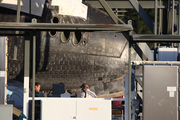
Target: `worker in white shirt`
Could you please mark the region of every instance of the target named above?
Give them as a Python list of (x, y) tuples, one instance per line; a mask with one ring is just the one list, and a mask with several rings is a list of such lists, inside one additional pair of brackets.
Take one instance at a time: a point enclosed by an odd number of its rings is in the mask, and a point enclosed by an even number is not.
[(85, 83), (80, 86), (83, 92), (80, 94), (80, 98), (96, 98), (97, 97), (95, 93), (89, 90), (89, 85)]

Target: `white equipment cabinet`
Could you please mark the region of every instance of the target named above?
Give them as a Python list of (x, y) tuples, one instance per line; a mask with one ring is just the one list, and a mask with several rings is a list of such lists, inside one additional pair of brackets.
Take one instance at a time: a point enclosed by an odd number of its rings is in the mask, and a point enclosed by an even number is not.
[(107, 100), (99, 98), (85, 98), (87, 99), (81, 98), (44, 98), (46, 99), (41, 99), (41, 120), (55, 120), (53, 119), (60, 120), (111, 120), (111, 100)]

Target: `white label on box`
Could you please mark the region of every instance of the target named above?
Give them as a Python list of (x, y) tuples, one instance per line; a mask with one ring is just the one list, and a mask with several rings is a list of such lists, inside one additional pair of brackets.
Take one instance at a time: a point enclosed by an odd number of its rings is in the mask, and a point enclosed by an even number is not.
[(5, 75), (6, 71), (0, 71), (0, 77), (5, 77)]
[(167, 91), (176, 91), (176, 87), (167, 87)]
[(169, 97), (174, 97), (174, 92), (176, 91), (176, 87), (167, 87), (167, 91), (169, 91)]
[(174, 97), (174, 91), (170, 91), (169, 93), (169, 97)]

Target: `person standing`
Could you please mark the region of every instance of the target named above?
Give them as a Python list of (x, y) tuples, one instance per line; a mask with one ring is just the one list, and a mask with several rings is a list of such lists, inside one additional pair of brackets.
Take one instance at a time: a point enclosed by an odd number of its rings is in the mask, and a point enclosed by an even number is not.
[(80, 86), (83, 92), (80, 94), (80, 98), (97, 98), (96, 94), (93, 92), (89, 90), (89, 85), (85, 83), (84, 83)]
[[(40, 120), (40, 111), (41, 111), (40, 107), (41, 101), (39, 100), (35, 100), (35, 120)], [(40, 93), (41, 86), (40, 83), (36, 82), (35, 85), (35, 97), (44, 97), (44, 94)]]
[(35, 97), (38, 97), (38, 93), (39, 95), (40, 93), (39, 94), (41, 87), (40, 83), (36, 82), (35, 85)]

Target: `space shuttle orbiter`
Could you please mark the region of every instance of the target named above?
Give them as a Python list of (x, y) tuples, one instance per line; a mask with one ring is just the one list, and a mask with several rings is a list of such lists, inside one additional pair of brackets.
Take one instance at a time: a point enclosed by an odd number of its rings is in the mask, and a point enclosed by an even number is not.
[[(52, 84), (64, 83), (67, 90), (71, 90), (72, 94), (78, 94), (81, 92), (79, 86), (83, 83), (87, 83), (91, 86), (90, 89), (95, 92), (98, 96), (103, 95), (114, 94), (119, 93), (124, 91), (124, 75), (128, 74), (128, 42), (122, 33), (102, 32), (65, 31), (57, 31), (54, 30), (50, 31), (46, 31), (36, 32), (37, 37), (36, 50), (36, 82), (41, 83), (41, 90), (45, 92), (49, 92), (52, 88)], [(38, 23), (42, 23), (75, 24), (114, 24), (114, 21), (104, 12), (100, 10), (95, 8), (89, 4), (81, 0), (31, 0), (31, 6), (28, 0), (21, 0), (21, 7), (20, 22), (30, 22), (32, 18), (36, 18)], [(17, 60), (12, 60), (13, 56), (13, 52), (14, 42), (15, 37), (11, 36), (8, 36), (9, 40), (8, 53), (9, 51), (8, 62), (8, 80), (14, 80), (18, 81), (23, 82), (24, 76), (24, 36), (19, 37), (18, 41)], [(17, 0), (3, 0), (0, 5), (0, 22), (16, 22)], [(132, 50), (132, 61), (142, 60), (140, 58), (134, 50)], [(32, 68), (32, 59), (30, 60), (30, 65)], [(32, 72), (30, 72), (31, 77), (30, 84), (32, 80)], [(8, 31), (9, 33), (14, 34), (14, 31)], [(32, 49), (32, 40), (31, 42), (31, 51)], [(143, 45), (147, 48), (148, 49), (147, 45)], [(31, 59), (32, 57), (32, 52), (31, 54)]]

